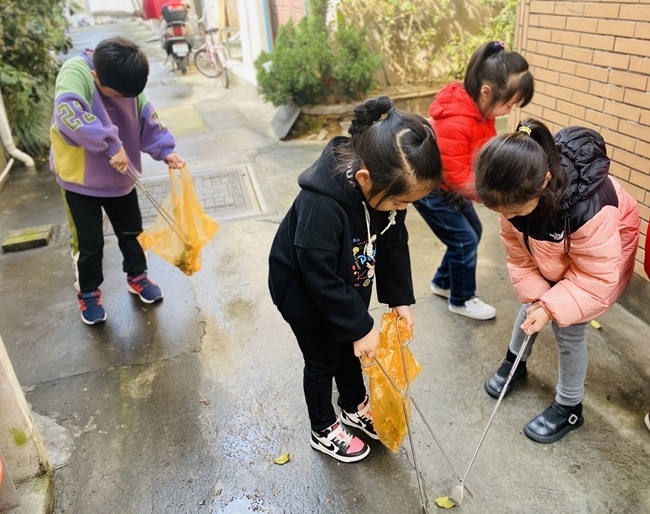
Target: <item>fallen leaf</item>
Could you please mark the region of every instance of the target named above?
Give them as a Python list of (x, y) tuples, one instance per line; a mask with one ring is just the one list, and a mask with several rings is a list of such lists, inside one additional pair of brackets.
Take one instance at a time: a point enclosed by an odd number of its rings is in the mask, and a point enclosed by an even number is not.
[(435, 499), (435, 503), (440, 507), (447, 509), (454, 507), (457, 504), (448, 498), (450, 497), (440, 497)]
[(597, 330), (602, 328), (601, 324), (597, 321), (596, 320), (592, 320), (591, 323), (590, 323), (593, 328), (597, 329)]
[(273, 462), (279, 465), (282, 465), (290, 461), (290, 455), (289, 453), (285, 453), (275, 458)]

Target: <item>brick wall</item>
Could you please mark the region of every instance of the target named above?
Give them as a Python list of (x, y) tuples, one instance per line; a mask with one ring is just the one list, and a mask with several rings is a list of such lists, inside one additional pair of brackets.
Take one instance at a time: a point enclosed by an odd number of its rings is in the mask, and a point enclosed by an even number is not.
[(580, 125), (590, 127), (601, 133), (607, 144), (609, 156), (612, 160), (611, 173), (620, 180), (629, 193), (638, 201), (641, 220), (641, 234), (636, 266), (636, 273), (645, 278), (642, 264), (646, 250), (650, 251), (648, 224), (650, 211), (650, 0), (584, 1), (520, 0), (517, 16), (517, 48), (530, 63), (535, 80), (536, 91), (532, 103), (510, 118), (511, 125), (528, 116), (539, 118), (553, 131), (569, 125)]

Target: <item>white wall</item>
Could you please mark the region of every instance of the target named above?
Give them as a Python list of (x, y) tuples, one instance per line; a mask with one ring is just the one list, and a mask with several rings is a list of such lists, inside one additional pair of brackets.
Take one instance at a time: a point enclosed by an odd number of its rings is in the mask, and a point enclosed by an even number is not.
[(0, 414), (0, 450), (4, 459), (9, 473), (14, 482), (23, 481), (41, 474), (44, 471), (51, 471), (51, 465), (41, 437), (32, 418), (31, 411), (27, 403), (15, 373), (3, 342), (0, 337)]
[(269, 51), (271, 43), (270, 28), (270, 19), (268, 11), (268, 4), (267, 0), (237, 0), (237, 8), (240, 20), (240, 28), (243, 64), (238, 68), (238, 74), (250, 82), (256, 84), (254, 62), (262, 50)]
[(203, 15), (205, 27), (208, 29), (217, 28), (222, 28), (220, 24), (220, 4), (219, 0), (203, 0)]

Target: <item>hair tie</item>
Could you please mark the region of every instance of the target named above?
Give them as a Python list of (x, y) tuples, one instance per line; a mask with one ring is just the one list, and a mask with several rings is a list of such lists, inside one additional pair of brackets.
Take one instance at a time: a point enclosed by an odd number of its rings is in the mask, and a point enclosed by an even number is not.
[(518, 128), (518, 132), (523, 132), (527, 134), (529, 136), (531, 136), (531, 132), (532, 132), (530, 128), (522, 125)]
[(497, 42), (494, 42), (493, 44), (493, 48), (496, 50), (504, 50), (505, 48), (505, 42), (501, 41)]

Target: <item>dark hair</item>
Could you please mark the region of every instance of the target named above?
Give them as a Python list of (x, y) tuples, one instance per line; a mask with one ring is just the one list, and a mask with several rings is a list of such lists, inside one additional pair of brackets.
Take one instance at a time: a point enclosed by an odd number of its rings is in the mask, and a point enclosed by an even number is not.
[(478, 106), (481, 88), (484, 84), (490, 85), (492, 92), (488, 102), (488, 108), (501, 103), (507, 102), (517, 95), (522, 95), (518, 106), (523, 107), (531, 101), (534, 93), (534, 81), (528, 63), (524, 57), (517, 52), (505, 50), (503, 43), (490, 41), (478, 48), (471, 57), (464, 77), (463, 86), (473, 100)]
[(114, 37), (100, 42), (94, 50), (92, 58), (96, 74), (101, 85), (113, 89), (125, 97), (136, 97), (143, 91), (147, 82), (149, 70), (148, 60), (145, 54), (134, 42), (122, 37)]
[(361, 168), (368, 169), (372, 182), (372, 187), (369, 193), (371, 198), (382, 194), (381, 202), (386, 199), (408, 193), (417, 185), (431, 185), (432, 190), (438, 183), (441, 176), (441, 158), (434, 132), (426, 119), (416, 114), (403, 111), (396, 108), (388, 97), (382, 96), (375, 99), (368, 100), (354, 109), (354, 117), (348, 130), (351, 135), (350, 142), (339, 150), (340, 171), (347, 172), (350, 178)]
[[(533, 212), (532, 216), (556, 214), (567, 185), (566, 175), (560, 164), (560, 154), (555, 144), (554, 137), (543, 123), (534, 119), (526, 119), (518, 124), (516, 132), (498, 136), (487, 142), (477, 155), (474, 165), (477, 194), (487, 208), (518, 206), (539, 197), (539, 204)], [(547, 171), (551, 173), (551, 177), (545, 188), (542, 187), (546, 178)]]

